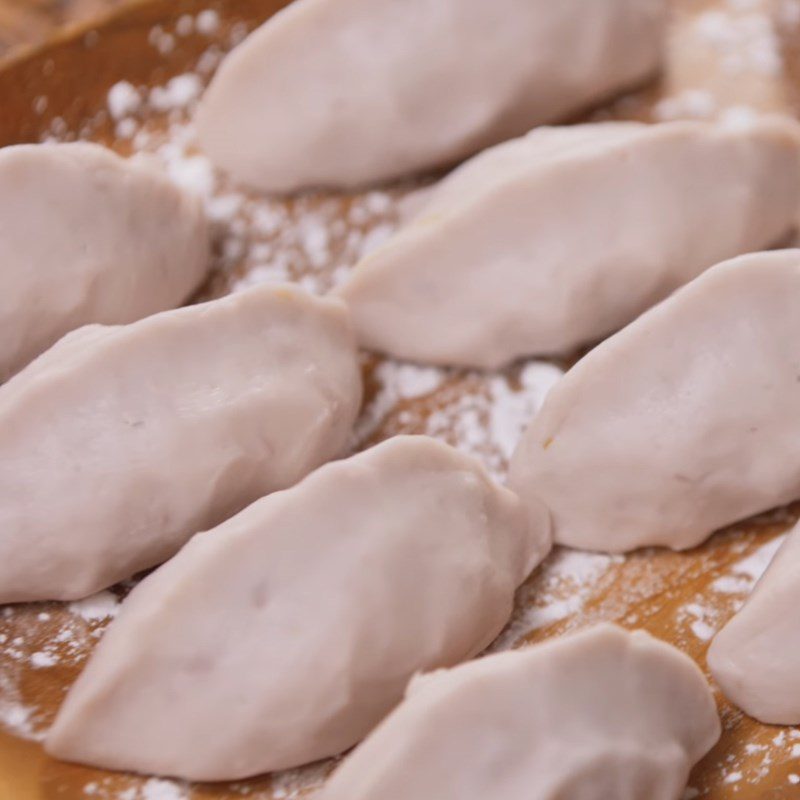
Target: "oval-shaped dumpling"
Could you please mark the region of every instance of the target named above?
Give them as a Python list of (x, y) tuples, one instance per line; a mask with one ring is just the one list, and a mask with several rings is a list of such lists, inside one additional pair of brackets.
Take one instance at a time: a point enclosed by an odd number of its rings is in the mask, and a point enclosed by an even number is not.
[(418, 671), (456, 663), (484, 649), (506, 624), (512, 610), (515, 589), (551, 547), (546, 511), (528, 528), (523, 505), (514, 494), (492, 482), (478, 461), (428, 437), (397, 437), (353, 458), (324, 466), (292, 489), (264, 498), (213, 531), (196, 536), (177, 556), (134, 589), (66, 700), (46, 743), (55, 756), (100, 766), (203, 780), (231, 779), (294, 766), (337, 753), (354, 745), (401, 699), (406, 683)]
[(213, 160), (239, 180), (270, 192), (322, 185), (348, 186), (394, 177), (453, 162), (541, 123), (558, 121), (652, 76), (661, 64), (666, 0), (444, 0), (296, 0), (256, 31), (225, 60), (199, 106), (198, 123), (199, 140)]
[(685, 654), (643, 632), (630, 633), (605, 623), (588, 630), (519, 651), (489, 656), (459, 667), (413, 680), (405, 700), (340, 767), (320, 794), (320, 800), (483, 800), (487, 798), (522, 800), (676, 800), (682, 796), (691, 767), (713, 746), (720, 734), (720, 724), (711, 692), (700, 670)]
[(199, 200), (182, 192), (154, 169), (123, 159), (101, 146), (85, 143), (10, 146), (0, 150), (0, 305), (0, 381), (32, 360), (66, 333), (88, 323), (126, 323), (181, 304), (199, 284), (208, 268), (209, 242), (206, 219)]
[(556, 542), (574, 547), (616, 552), (657, 544), (680, 550), (697, 545), (718, 528), (800, 497), (800, 335), (800, 249), (751, 254), (716, 266), (590, 352), (570, 370), (550, 392), (513, 456), (509, 484), (524, 498), (544, 502), (551, 511)]
[(800, 625), (797, 614), (800, 597), (800, 530), (799, 526), (794, 529), (775, 556), (745, 605), (714, 638), (707, 656), (709, 668), (725, 695), (748, 714), (767, 724), (794, 725), (800, 723)]
[(313, 298), (292, 287), (259, 288), (221, 300), (162, 313), (123, 327), (88, 326), (71, 333), (0, 388), (0, 602), (80, 598), (171, 557), (195, 532), (216, 524), (268, 492), (290, 486), (320, 464), (341, 453), (360, 405), (361, 379), (351, 326), (341, 302)]
[(433, 190), (415, 218), (383, 246), (366, 258), (338, 291), (350, 307), (361, 345), (399, 357), (429, 363), (494, 368), (525, 355), (564, 353), (614, 332), (674, 290), (720, 260), (774, 245), (793, 230), (800, 205), (800, 139), (794, 123), (767, 120), (742, 128), (725, 128), (708, 123), (682, 122), (651, 126), (638, 123), (607, 123), (540, 130), (485, 152), (455, 171)]

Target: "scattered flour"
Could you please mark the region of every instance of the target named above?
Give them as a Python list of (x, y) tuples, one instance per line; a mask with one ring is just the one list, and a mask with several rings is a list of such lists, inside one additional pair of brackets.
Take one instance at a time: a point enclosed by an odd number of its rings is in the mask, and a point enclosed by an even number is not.
[(184, 800), (187, 796), (186, 787), (176, 782), (153, 778), (146, 781), (141, 789), (140, 796), (140, 800)]
[(439, 388), (446, 379), (447, 371), (439, 368), (419, 366), (414, 364), (385, 360), (380, 362), (374, 371), (373, 376), (379, 387), (375, 395), (363, 410), (355, 426), (352, 445), (354, 449), (366, 443), (379, 427), (389, 412), (402, 400), (419, 398), (432, 393)]
[(783, 66), (780, 51), (780, 45), (771, 15), (758, 7), (761, 3), (753, 3), (750, 10), (738, 8), (716, 8), (700, 14), (695, 23), (697, 33), (709, 47), (717, 51), (723, 70), (733, 74), (749, 73), (779, 75)]
[(171, 78), (164, 87), (157, 86), (150, 90), (149, 97), (149, 104), (152, 109), (158, 112), (163, 112), (188, 108), (199, 99), (203, 86), (201, 78), (196, 73), (187, 73)]
[(525, 429), (543, 402), (548, 392), (562, 377), (563, 371), (550, 363), (533, 361), (523, 365), (518, 377), (518, 387), (512, 387), (507, 380), (501, 377), (492, 378), (489, 383), (489, 436), (505, 460), (510, 459)]
[(738, 594), (747, 594), (752, 590), (753, 582), (749, 578), (736, 576), (722, 576), (713, 582), (711, 586), (712, 590), (718, 593), (735, 595)]
[(175, 31), (177, 35), (183, 37), (189, 36), (195, 31), (195, 20), (193, 16), (189, 14), (183, 14), (178, 20), (175, 26)]
[[(541, 405), (547, 393), (563, 374), (560, 369), (546, 362), (532, 361), (518, 369), (496, 374), (451, 371), (423, 410), (401, 407), (383, 433), (420, 433), (439, 438), (480, 459), (496, 479), (505, 480), (508, 461), (524, 429)], [(390, 408), (395, 389), (390, 381), (386, 394), (378, 394), (374, 402), (377, 411), (366, 410), (371, 419), (367, 427), (368, 432), (384, 408)], [(386, 367), (387, 374), (391, 373), (392, 367)]]
[(595, 592), (603, 577), (613, 564), (624, 561), (623, 557), (567, 549), (558, 547), (546, 560), (535, 577), (524, 585), (520, 591), (514, 614), (510, 623), (490, 648), (488, 652), (497, 652), (518, 646), (528, 634), (578, 613), (583, 609), (585, 603)]
[(120, 81), (112, 86), (108, 93), (107, 100), (107, 106), (112, 119), (119, 120), (134, 114), (139, 110), (142, 104), (142, 97), (139, 91), (132, 84), (127, 81)]
[(761, 547), (748, 557), (735, 564), (732, 571), (737, 575), (742, 576), (753, 584), (761, 577), (769, 565), (777, 551), (786, 539), (786, 533), (776, 537)]
[[(731, 604), (734, 611), (739, 609), (752, 590), (755, 583), (762, 575), (785, 538), (785, 534), (779, 536), (760, 547), (750, 555), (731, 566), (731, 574), (720, 576), (710, 585), (711, 591), (719, 595), (732, 596)], [(683, 605), (678, 612), (678, 621), (687, 624), (693, 635), (702, 642), (709, 642), (721, 627), (720, 610), (711, 604), (703, 603), (702, 598), (698, 598), (693, 602)]]
[(656, 120), (663, 121), (670, 121), (680, 119), (709, 119), (716, 115), (718, 108), (716, 100), (709, 91), (700, 89), (685, 89), (677, 94), (663, 99), (654, 105), (653, 114)]
[(187, 157), (179, 159), (169, 160), (169, 149), (166, 145), (159, 154), (167, 157), (167, 173), (173, 182), (186, 191), (205, 197), (209, 196), (215, 188), (215, 175), (207, 159), (200, 156)]
[(332, 763), (322, 763), (296, 770), (288, 770), (273, 776), (271, 800), (294, 800), (306, 796), (306, 792), (321, 785), (336, 765)]
[(679, 609), (679, 619), (684, 620), (688, 620), (689, 627), (692, 632), (700, 641), (707, 642), (715, 635), (719, 627), (718, 612), (714, 609), (696, 602), (686, 604)]
[(714, 120), (729, 128), (745, 128), (753, 123), (759, 116), (759, 112), (754, 108), (744, 105), (738, 105), (720, 106), (711, 92), (701, 89), (686, 89), (674, 95), (665, 98), (657, 103), (653, 109), (653, 115), (656, 121), (670, 121), (682, 119)]
[(691, 43), (683, 58), (690, 65), (695, 58), (709, 59), (707, 64), (693, 66), (687, 70), (675, 69), (676, 84), (672, 92), (653, 105), (652, 116), (657, 122), (681, 119), (715, 119), (728, 124), (747, 125), (759, 111), (746, 103), (752, 103), (773, 111), (781, 105), (780, 92), (774, 93), (784, 71), (779, 27), (794, 27), (800, 19), (800, 3), (796, 0), (719, 0), (712, 7), (698, 13), (680, 25), (680, 34), (683, 38), (682, 49)]
[[(91, 781), (85, 784), (82, 791), (83, 796), (95, 800), (189, 800), (191, 792), (187, 784), (182, 782), (157, 778), (151, 778), (137, 781), (136, 777), (127, 780), (138, 782), (125, 786), (125, 776), (109, 774), (106, 778)], [(251, 800), (259, 800), (256, 796)]]
[(53, 666), (58, 663), (58, 658), (55, 654), (43, 651), (38, 651), (31, 654), (30, 658), (30, 662), (33, 668), (37, 669), (48, 668)]
[(112, 592), (104, 590), (82, 600), (69, 603), (68, 607), (69, 611), (85, 620), (102, 620), (116, 616), (119, 608), (119, 600)]
[[(4, 697), (0, 697), (0, 726), (7, 731), (24, 739), (34, 739), (38, 738), (34, 732), (31, 720), (32, 709), (17, 701)], [(3, 688), (3, 695), (6, 691), (5, 686)]]
[(207, 36), (211, 36), (217, 32), (220, 25), (220, 21), (218, 13), (212, 9), (206, 9), (198, 14), (195, 20), (195, 26), (198, 32)]
[(158, 50), (163, 55), (169, 54), (175, 48), (175, 37), (171, 34), (165, 31), (160, 25), (156, 25), (151, 30), (148, 39), (150, 44)]

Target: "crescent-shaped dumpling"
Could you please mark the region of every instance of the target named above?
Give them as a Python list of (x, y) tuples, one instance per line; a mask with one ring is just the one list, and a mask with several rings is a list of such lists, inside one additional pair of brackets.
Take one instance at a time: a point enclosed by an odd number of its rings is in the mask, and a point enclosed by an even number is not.
[(337, 0), (296, 0), (257, 30), (224, 61), (200, 105), (197, 120), (200, 143), (215, 162), (239, 180), (267, 191), (283, 191), (318, 185), (349, 186), (395, 177), (454, 162), (542, 123), (558, 121), (653, 76), (662, 63), (666, 0)]
[(341, 453), (360, 405), (361, 379), (353, 335), (344, 307), (337, 301), (315, 299), (292, 287), (259, 288), (213, 302), (165, 312), (126, 326), (88, 326), (71, 333), (0, 388), (0, 602), (80, 598), (169, 558), (196, 532), (217, 524), (267, 492), (290, 486), (320, 464)]
[(206, 219), (199, 200), (182, 192), (154, 169), (123, 159), (101, 146), (84, 143), (9, 146), (0, 151), (0, 381), (28, 363), (66, 333), (88, 323), (123, 324), (181, 304), (201, 282), (208, 268), (209, 242)]
[(800, 498), (800, 249), (750, 254), (714, 267), (586, 355), (553, 388), (527, 430), (512, 460), (509, 483), (522, 497), (550, 508), (556, 541), (573, 547), (619, 552), (656, 544), (678, 549), (696, 546), (719, 527)]
[(744, 606), (714, 638), (707, 655), (708, 665), (715, 679), (726, 696), (748, 714), (767, 724), (792, 725), (800, 724), (800, 623), (797, 612), (800, 602), (800, 527), (796, 527), (780, 548)]
[(677, 800), (683, 795), (690, 769), (714, 744), (720, 736), (720, 722), (710, 690), (699, 668), (683, 653), (643, 632), (630, 633), (610, 624), (605, 624), (520, 651), (494, 655), (412, 681), (405, 700), (341, 766), (322, 791), (318, 800), (478, 800)]
[(398, 437), (354, 457), (324, 466), (293, 488), (264, 498), (214, 530), (196, 536), (176, 557), (142, 582), (128, 598), (65, 702), (47, 740), (47, 750), (58, 757), (104, 767), (206, 780), (233, 779), (297, 765), (336, 754), (354, 745), (400, 701), (406, 684), (415, 672), (453, 664), (479, 653), (499, 633), (511, 614), (515, 589), (550, 549), (549, 525), (545, 511), (528, 526), (524, 507), (513, 493), (492, 482), (478, 461), (428, 437)]
[(436, 364), (495, 368), (522, 356), (565, 353), (614, 332), (678, 287), (721, 260), (777, 244), (794, 229), (800, 206), (800, 127), (782, 120), (763, 120), (744, 127), (728, 128), (709, 123), (683, 122), (661, 124), (605, 123), (540, 130), (485, 152), (455, 171), (433, 190), (415, 217), (383, 246), (360, 263), (338, 292), (349, 304), (361, 345), (404, 359)]

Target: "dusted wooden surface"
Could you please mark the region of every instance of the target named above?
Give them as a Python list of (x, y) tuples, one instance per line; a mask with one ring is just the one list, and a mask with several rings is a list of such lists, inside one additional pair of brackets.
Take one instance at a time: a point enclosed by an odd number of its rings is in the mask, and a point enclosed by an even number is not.
[(19, 46), (39, 43), (45, 40), (56, 30), (70, 24), (94, 18), (126, 0), (0, 0), (0, 56)]
[[(45, 48), (12, 59), (0, 72), (0, 145), (39, 140), (58, 118), (68, 132), (79, 131), (87, 120), (95, 120), (89, 136), (125, 151), (129, 145), (115, 140), (110, 121), (102, 116), (109, 88), (120, 79), (155, 86), (193, 66), (210, 41), (194, 35), (182, 39), (174, 49), (164, 55), (148, 41), (155, 25), (171, 30), (180, 16), (214, 7), (223, 18), (217, 38), (226, 43), (233, 23), (256, 24), (282, 5), (282, 0), (126, 0), (129, 5), (112, 18), (56, 40)], [(721, 621), (730, 616), (734, 606), (717, 596), (712, 602), (711, 584), (786, 528), (797, 510), (749, 522), (712, 537), (704, 547), (678, 554), (662, 551), (639, 553), (613, 565), (598, 579), (578, 617), (568, 616), (521, 637), (518, 644), (540, 640), (594, 620), (609, 619), (630, 627), (641, 627), (683, 648), (704, 668), (707, 642), (691, 635), (681, 621), (680, 610), (699, 598), (713, 606)], [(785, 729), (771, 728), (752, 721), (718, 697), (726, 731), (717, 748), (696, 768), (691, 781), (702, 797), (715, 800), (799, 797), (800, 790), (787, 780), (799, 768), (787, 760), (775, 761), (759, 783), (725, 781), (733, 762), (745, 772)], [(110, 791), (137, 785), (138, 779), (60, 763), (46, 757), (38, 744), (0, 732), (0, 800), (71, 800), (86, 797), (85, 787), (95, 781)], [(756, 83), (739, 80), (728, 82), (708, 70), (699, 51), (679, 60), (682, 65), (691, 64), (690, 74), (668, 74), (660, 88), (647, 90), (632, 101), (607, 110), (606, 116), (644, 116), (658, 97), (702, 80), (714, 83), (718, 96), (747, 97), (746, 104), (767, 109), (787, 108), (793, 94), (793, 84), (760, 77)], [(81, 663), (63, 663), (50, 670), (25, 669), (18, 688), (23, 703), (39, 708), (41, 727), (51, 719), (64, 693), (77, 674)], [(422, 421), (451, 397), (466, 391), (470, 378), (456, 375), (432, 395), (400, 403), (386, 418), (374, 438), (423, 430)], [(101, 2), (23, 3), (19, 0), (0, 0), (1, 15), (16, 7), (16, 31), (40, 37), (48, 21), (66, 19), (67, 7), (82, 11)], [(18, 609), (7, 618), (0, 618), (0, 632), (10, 641), (24, 632), (61, 623), (69, 613), (57, 604), (41, 604)], [(242, 796), (241, 790), (221, 785), (193, 787), (192, 798), (227, 800)], [(257, 800), (272, 798), (269, 777), (242, 783)], [(545, 579), (540, 572), (529, 581), (520, 604), (535, 601)], [(676, 0), (679, 10), (709, 4), (695, 0)], [(6, 651), (0, 649), (0, 668), (12, 664)], [(681, 36), (670, 47), (681, 51), (685, 44)], [(50, 617), (47, 623), (36, 622), (43, 609)], [(789, 61), (789, 74), (795, 74), (794, 56)], [(24, 5), (29, 23), (17, 11)], [(47, 98), (45, 110), (36, 100)], [(749, 754), (748, 746), (763, 749)]]

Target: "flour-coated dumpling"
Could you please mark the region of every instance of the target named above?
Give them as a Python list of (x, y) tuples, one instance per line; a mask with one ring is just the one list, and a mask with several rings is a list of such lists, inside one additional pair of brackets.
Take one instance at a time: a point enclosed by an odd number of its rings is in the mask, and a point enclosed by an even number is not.
[(97, 145), (84, 143), (9, 146), (0, 151), (0, 381), (25, 365), (69, 331), (89, 323), (126, 323), (181, 304), (202, 280), (208, 267), (209, 241), (206, 220), (199, 200), (184, 193), (152, 168), (128, 161)]
[(522, 356), (564, 353), (608, 335), (720, 260), (777, 244), (793, 230), (800, 206), (800, 128), (789, 121), (764, 120), (736, 129), (696, 121), (650, 125), (638, 123), (604, 123), (540, 130), (482, 153), (455, 171), (432, 191), (414, 218), (381, 248), (364, 258), (339, 291), (350, 307), (361, 345), (407, 360), (493, 369)]
[(800, 497), (800, 287), (800, 249), (751, 254), (715, 266), (586, 355), (553, 388), (527, 430), (511, 462), (510, 485), (538, 508), (540, 500), (550, 508), (556, 542), (574, 547), (619, 552), (654, 544), (681, 550), (699, 544), (716, 529)]
[(720, 723), (709, 687), (697, 666), (683, 653), (643, 632), (630, 633), (604, 623), (594, 628), (521, 650), (489, 656), (468, 664), (413, 680), (405, 700), (340, 767), (320, 794), (320, 800), (465, 800), (677, 800), (682, 796), (691, 767), (710, 749), (720, 736)]
[(270, 491), (290, 486), (324, 461), (341, 454), (361, 402), (361, 379), (352, 331), (344, 306), (337, 301), (312, 298), (294, 287), (257, 288), (210, 303), (162, 313), (123, 327), (88, 326), (71, 333), (0, 388), (0, 602), (80, 598), (171, 557), (192, 534), (218, 523)]
[(263, 25), (225, 59), (201, 103), (197, 120), (201, 144), (216, 163), (241, 181), (268, 191), (283, 191), (318, 185), (349, 186), (403, 175), (454, 162), (539, 124), (558, 121), (653, 76), (661, 64), (665, 24), (665, 0), (406, 0), (296, 0)]
[(476, 460), (428, 437), (398, 437), (354, 457), (324, 466), (291, 489), (265, 497), (214, 530), (196, 536), (177, 556), (135, 588), (64, 703), (46, 745), (55, 756), (104, 767), (206, 780), (232, 779), (293, 766), (336, 754), (354, 745), (401, 699), (407, 682), (417, 671), (452, 665), (481, 651), (499, 633), (511, 614), (515, 589), (551, 548), (546, 511), (528, 525), (523, 505), (513, 493), (494, 483)]
[(707, 659), (710, 670), (725, 695), (748, 714), (767, 724), (792, 725), (800, 724), (800, 622), (797, 611), (800, 606), (800, 529), (800, 525), (792, 531), (775, 556), (744, 606), (715, 637), (708, 652)]

